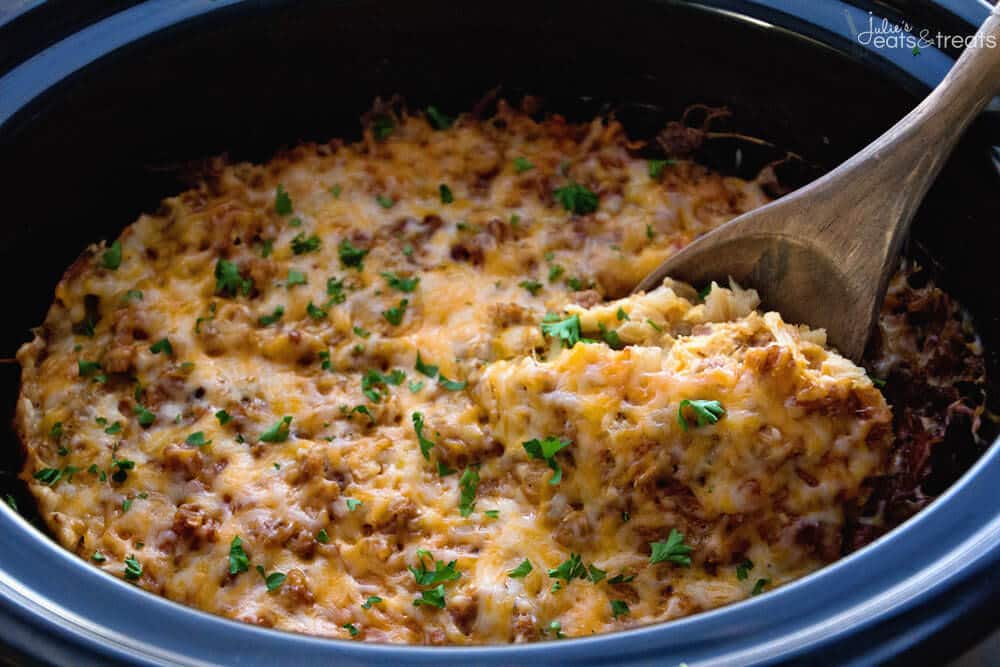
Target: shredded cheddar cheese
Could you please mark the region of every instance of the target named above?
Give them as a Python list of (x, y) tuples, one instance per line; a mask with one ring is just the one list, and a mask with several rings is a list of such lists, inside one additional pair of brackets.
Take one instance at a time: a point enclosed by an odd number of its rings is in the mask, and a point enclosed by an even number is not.
[(24, 371), (16, 423), (27, 453), (23, 474), (55, 539), (101, 569), (183, 604), (254, 624), (346, 639), (427, 644), (503, 643), (581, 636), (670, 619), (734, 602), (813, 571), (838, 557), (846, 510), (866, 500), (865, 480), (885, 469), (892, 439), (890, 408), (863, 370), (826, 348), (824, 335), (759, 311), (753, 291), (715, 285), (703, 300), (691, 287), (670, 281), (648, 294), (625, 296), (644, 274), (696, 236), (768, 200), (756, 183), (718, 175), (686, 160), (648, 164), (613, 119), (575, 126), (556, 116), (539, 122), (502, 104), (495, 118), (377, 114), (358, 144), (303, 145), (262, 166), (217, 164), (200, 187), (165, 201), (159, 213), (142, 216), (111, 245), (94, 245), (66, 273), (43, 325), (17, 355)]

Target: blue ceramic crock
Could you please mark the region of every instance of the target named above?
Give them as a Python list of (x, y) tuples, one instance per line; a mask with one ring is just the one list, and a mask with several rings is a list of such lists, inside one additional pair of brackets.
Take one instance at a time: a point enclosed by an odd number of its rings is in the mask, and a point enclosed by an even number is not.
[[(952, 487), (924, 511), (879, 541), (808, 577), (745, 602), (670, 623), (589, 638), (510, 646), (429, 648), (377, 645), (328, 640), (261, 629), (202, 613), (155, 596), (101, 572), (61, 548), (5, 505), (0, 505), (0, 640), (33, 659), (60, 664), (130, 664), (349, 665), (374, 664), (470, 665), (619, 664), (637, 665), (876, 664), (906, 655), (919, 662), (911, 651), (943, 633), (952, 633), (996, 598), (1000, 589), (1000, 450), (995, 445)], [(235, 3), (222, 0), (155, 0), (123, 10), (76, 31), (26, 59), (0, 78), (0, 129), (56, 85), (119, 48)], [(857, 6), (832, 0), (702, 0), (689, 3), (708, 13), (719, 13), (775, 32), (790, 31), (835, 49), (850, 50), (850, 56), (890, 70), (916, 88), (933, 86), (950, 67), (950, 56), (927, 47), (917, 59), (908, 47), (857, 49), (857, 35), (868, 27), (869, 13)], [(972, 0), (936, 3), (966, 24), (977, 25), (989, 13), (987, 5)]]

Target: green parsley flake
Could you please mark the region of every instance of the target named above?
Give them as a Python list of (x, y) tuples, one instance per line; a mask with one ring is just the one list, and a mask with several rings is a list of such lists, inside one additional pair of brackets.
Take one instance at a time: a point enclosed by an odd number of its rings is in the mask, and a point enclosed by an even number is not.
[(526, 280), (519, 283), (519, 286), (525, 289), (533, 296), (537, 296), (538, 292), (542, 289), (543, 285), (539, 282), (535, 280)]
[(402, 292), (407, 293), (413, 293), (420, 281), (420, 277), (401, 278), (390, 272), (381, 272), (380, 274), (387, 282), (389, 286)]
[(101, 370), (101, 366), (98, 362), (94, 362), (82, 360), (78, 360), (78, 372), (80, 377), (89, 377), (94, 376), (97, 372)]
[(439, 386), (449, 391), (460, 391), (466, 388), (467, 384), (467, 381), (456, 381), (450, 380), (443, 375), (439, 373), (438, 378)]
[(435, 588), (427, 591), (422, 591), (419, 598), (413, 601), (413, 606), (429, 606), (443, 609), (446, 605), (445, 598), (445, 589), (443, 583)]
[(535, 168), (535, 165), (530, 161), (523, 157), (519, 156), (514, 158), (513, 165), (516, 173), (520, 174)]
[(341, 263), (343, 267), (353, 267), (360, 271), (363, 270), (363, 260), (370, 250), (358, 248), (352, 245), (349, 240), (345, 239), (340, 242), (338, 248), (338, 252)]
[(378, 604), (383, 602), (382, 598), (378, 596), (369, 596), (361, 606), (365, 609), (370, 609), (373, 605)]
[(719, 401), (713, 400), (690, 400), (686, 399), (681, 401), (678, 410), (678, 422), (684, 431), (687, 431), (690, 425), (685, 415), (685, 409), (688, 408), (695, 414), (697, 426), (703, 426), (717, 423), (722, 416), (725, 415), (725, 410)]
[(400, 325), (403, 319), (409, 302), (408, 299), (403, 299), (399, 302), (398, 306), (390, 308), (382, 312), (382, 314), (389, 323), (395, 326)]
[(225, 410), (223, 409), (216, 412), (215, 415), (221, 427), (232, 421), (232, 416)]
[(531, 563), (527, 558), (518, 565), (518, 566), (507, 573), (510, 578), (524, 578), (534, 569)]
[(755, 567), (752, 561), (748, 559), (745, 559), (736, 566), (736, 576), (738, 580), (743, 581), (747, 579), (750, 571)]
[(318, 530), (316, 536), (316, 541), (322, 544), (327, 544), (329, 541), (329, 537), (327, 532), (325, 528)]
[(304, 232), (301, 232), (292, 239), (291, 246), (294, 254), (299, 255), (318, 251), (321, 245), (321, 239), (316, 235), (306, 237)]
[(107, 558), (100, 551), (96, 551), (91, 555), (91, 560), (98, 563), (102, 563), (107, 561)]
[(395, 204), (395, 200), (391, 197), (386, 195), (377, 195), (375, 199), (378, 204), (384, 209), (388, 209), (392, 208)]
[(427, 364), (422, 360), (420, 352), (418, 351), (415, 365), (415, 369), (419, 372), (428, 377), (433, 378), (438, 374), (439, 367), (435, 365)]
[(462, 574), (457, 570), (456, 565), (457, 561), (453, 560), (446, 565), (440, 560), (434, 561), (434, 569), (429, 571), (424, 561), (424, 556), (431, 556), (426, 550), (420, 549), (417, 551), (419, 560), (417, 566), (408, 566), (408, 570), (414, 575), (415, 581), (418, 586), (433, 586), (439, 583), (458, 580)]
[(411, 416), (421, 453), (426, 460), (429, 460), (430, 451), (436, 444), (423, 435), (423, 430), (425, 426), (423, 413), (419, 412), (414, 412)]
[(192, 446), (201, 447), (211, 444), (212, 440), (206, 440), (204, 432), (200, 431), (196, 431), (187, 436), (185, 443)]
[(362, 505), (362, 501), (354, 498), (345, 498), (345, 502), (348, 510), (352, 512)]
[(352, 328), (353, 332), (360, 337), (366, 339), (370, 337), (371, 333), (359, 326), (354, 325)]
[(143, 427), (150, 427), (155, 421), (157, 415), (142, 405), (137, 403), (134, 407), (133, 411), (137, 418), (138, 423)]
[(474, 511), (475, 505), (475, 495), (480, 479), (477, 468), (473, 466), (465, 469), (459, 481), (460, 493), (460, 502), (459, 507), (461, 516), (467, 517)]
[(116, 240), (103, 252), (102, 256), (101, 265), (105, 268), (111, 270), (116, 270), (120, 267), (122, 260), (122, 247), (120, 241)]
[(310, 300), (307, 306), (307, 313), (310, 318), (314, 320), (322, 320), (326, 318), (328, 314), (326, 310), (317, 306)]
[(769, 578), (761, 578), (756, 581), (753, 589), (751, 592), (751, 596), (756, 596), (764, 592), (764, 588), (769, 585), (770, 585), (771, 581)]
[(134, 581), (139, 579), (143, 572), (143, 567), (141, 563), (134, 558), (134, 555), (131, 555), (124, 560), (125, 566), (124, 575), (126, 580)]
[(457, 470), (450, 468), (448, 465), (441, 461), (437, 461), (437, 471), (440, 477), (445, 477), (455, 473)]
[(543, 334), (561, 340), (564, 347), (571, 348), (581, 340), (581, 322), (579, 316), (575, 314), (561, 321), (557, 315), (549, 314), (543, 320), (541, 324), (541, 330)]
[(562, 478), (562, 470), (555, 458), (555, 454), (573, 443), (568, 440), (562, 440), (552, 435), (541, 440), (535, 439), (522, 443), (523, 448), (532, 459), (544, 460), (550, 468), (554, 471), (554, 475), (548, 480), (550, 485), (558, 484)]
[(583, 215), (595, 212), (598, 208), (599, 204), (599, 199), (598, 195), (584, 186), (571, 180), (565, 187), (554, 189), (553, 194), (562, 205), (564, 209), (578, 215)]
[(693, 549), (684, 543), (684, 534), (672, 528), (670, 533), (666, 541), (656, 542), (650, 543), (651, 549), (650, 563), (653, 564), (664, 562), (668, 562), (687, 567), (691, 567), (691, 560), (689, 555)]
[(261, 326), (269, 326), (281, 320), (284, 314), (284, 308), (282, 305), (278, 305), (270, 315), (266, 315), (259, 317), (258, 321)]
[(105, 434), (114, 435), (119, 434), (122, 430), (122, 425), (120, 421), (115, 421), (112, 425), (104, 429)]
[(660, 179), (666, 166), (676, 164), (675, 160), (669, 159), (655, 159), (653, 160), (649, 160), (648, 165), (648, 171), (650, 178), (656, 180)]
[(279, 184), (276, 190), (274, 207), (277, 214), (282, 216), (291, 214), (293, 211), (293, 205), (290, 197), (281, 184)]
[(628, 615), (630, 613), (629, 608), (626, 602), (622, 600), (613, 600), (610, 602), (613, 618), (617, 619), (620, 616)]
[(49, 437), (58, 440), (63, 435), (64, 431), (63, 422), (58, 421), (54, 423), (49, 432)]
[(572, 552), (570, 558), (565, 561), (555, 568), (548, 571), (548, 576), (555, 579), (563, 580), (567, 584), (576, 578), (587, 578), (587, 570), (583, 563), (580, 555)]
[(278, 572), (274, 572), (266, 576), (265, 583), (267, 591), (272, 592), (280, 588), (285, 581), (287, 576), (285, 573)]
[(385, 114), (379, 114), (372, 120), (372, 129), (374, 137), (379, 141), (383, 141), (392, 134), (396, 127), (395, 121), (392, 117)]
[(617, 311), (616, 316), (618, 321), (626, 321), (630, 320), (630, 318), (626, 311), (620, 307)]
[(342, 187), (338, 184), (333, 186), (330, 190), (331, 195), (336, 199), (340, 199), (339, 198), (342, 192)]
[(307, 284), (307, 278), (304, 272), (294, 269), (289, 269), (285, 287), (290, 288), (297, 285), (303, 285)]
[(220, 258), (217, 262), (214, 273), (216, 280), (216, 285), (215, 292), (221, 295), (234, 297), (239, 294), (248, 295), (253, 287), (253, 280), (249, 278), (245, 279), (241, 276), (239, 269), (236, 264)]
[(434, 106), (427, 106), (426, 113), (428, 121), (435, 130), (446, 130), (453, 124), (454, 119), (446, 115)]
[(259, 435), (259, 441), (270, 443), (279, 443), (287, 441), (290, 431), (290, 424), (292, 420), (292, 416), (284, 416), (282, 419), (275, 423), (269, 428)]
[(167, 338), (163, 338), (156, 342), (149, 348), (151, 353), (155, 354), (164, 353), (168, 356), (173, 356), (174, 352), (170, 342)]
[(440, 200), (442, 204), (450, 204), (454, 202), (454, 197), (452, 192), (448, 185), (444, 184), (440, 184), (439, 188), (439, 192)]

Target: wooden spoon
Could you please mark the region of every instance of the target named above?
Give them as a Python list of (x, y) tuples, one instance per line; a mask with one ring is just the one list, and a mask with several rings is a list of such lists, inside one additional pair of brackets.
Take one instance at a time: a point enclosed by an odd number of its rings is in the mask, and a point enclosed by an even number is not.
[(857, 362), (861, 358), (913, 216), (934, 178), (967, 126), (1000, 90), (1000, 5), (992, 12), (947, 76), (923, 102), (873, 143), (825, 176), (776, 201), (739, 217), (700, 237), (663, 263), (643, 279), (635, 291), (645, 291), (660, 285), (667, 275), (696, 285), (731, 277), (742, 285), (757, 289), (764, 307), (779, 311), (786, 320), (826, 329), (829, 342), (845, 356)]

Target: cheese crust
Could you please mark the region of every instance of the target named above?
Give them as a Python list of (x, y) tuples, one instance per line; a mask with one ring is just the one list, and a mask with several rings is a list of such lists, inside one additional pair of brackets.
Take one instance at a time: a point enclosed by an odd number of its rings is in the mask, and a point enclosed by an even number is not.
[[(823, 333), (783, 322), (778, 313), (759, 313), (754, 292), (715, 285), (705, 297), (672, 280), (648, 294), (625, 296), (645, 273), (696, 236), (769, 200), (757, 183), (723, 176), (684, 159), (651, 167), (614, 119), (575, 125), (555, 115), (540, 122), (503, 104), (492, 119), (461, 118), (443, 130), (422, 115), (378, 115), (358, 144), (302, 145), (261, 166), (217, 163), (203, 183), (128, 226), (114, 245), (95, 244), (66, 272), (44, 324), (18, 354), (23, 376), (15, 423), (27, 451), (23, 476), (56, 540), (102, 569), (180, 603), (246, 622), (319, 635), (384, 642), (442, 644), (501, 643), (584, 636), (677, 617), (734, 602), (802, 576), (839, 557), (846, 513), (867, 500), (866, 480), (885, 471), (893, 439), (891, 409), (864, 371), (827, 348)], [(717, 401), (724, 414), (704, 423), (685, 401)], [(551, 457), (532, 456), (531, 441), (569, 442)], [(562, 339), (552, 327), (576, 319), (581, 342)]]

